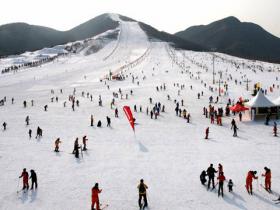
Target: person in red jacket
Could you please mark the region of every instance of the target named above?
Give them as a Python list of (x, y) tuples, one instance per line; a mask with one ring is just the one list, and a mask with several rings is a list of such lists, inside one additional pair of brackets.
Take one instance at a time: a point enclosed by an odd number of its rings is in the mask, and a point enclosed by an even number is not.
[(226, 179), (223, 172), (220, 172), (219, 176), (217, 178), (219, 181), (218, 196), (219, 198), (220, 194), (221, 194), (223, 198), (223, 186), (224, 182)]
[(265, 172), (266, 173), (261, 175), (265, 177), (265, 189), (269, 192), (271, 192), (271, 170), (269, 168), (265, 167), (264, 166)]
[(252, 191), (252, 185), (253, 179), (258, 179), (257, 175), (256, 177), (257, 172), (255, 171), (249, 171), (247, 175), (246, 182), (246, 188), (248, 193), (252, 195), (253, 194)]
[(19, 175), (19, 178), (23, 178), (23, 186), (22, 190), (28, 189), (27, 190), (29, 189), (28, 178), (29, 176), (27, 170), (26, 172), (26, 168), (24, 168), (22, 173), (20, 177)]
[(100, 210), (100, 207), (99, 198), (98, 194), (102, 192), (102, 188), (101, 190), (99, 190), (98, 183), (96, 183), (94, 187), (92, 189), (92, 210), (95, 210), (94, 207), (96, 204), (96, 210)]

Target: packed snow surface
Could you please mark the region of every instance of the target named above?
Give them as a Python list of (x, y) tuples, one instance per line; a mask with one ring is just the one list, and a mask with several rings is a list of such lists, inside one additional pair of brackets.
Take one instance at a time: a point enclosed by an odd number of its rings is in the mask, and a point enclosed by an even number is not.
[[(0, 107), (0, 123), (7, 122), (7, 130), (0, 133), (0, 210), (29, 210), (33, 209), (48, 210), (67, 210), (90, 209), (91, 201), (91, 189), (97, 181), (103, 190), (100, 196), (100, 203), (109, 204), (108, 210), (128, 210), (139, 209), (137, 203), (138, 197), (137, 186), (142, 177), (148, 186), (148, 201), (150, 210), (184, 210), (189, 209), (206, 210), (254, 210), (280, 209), (280, 205), (273, 202), (280, 190), (280, 138), (272, 136), (272, 121), (270, 126), (265, 126), (263, 121), (251, 122), (248, 113), (243, 114), (243, 122), (239, 122), (238, 116), (223, 117), (223, 126), (212, 124), (202, 113), (203, 107), (208, 107), (210, 95), (216, 98), (218, 83), (212, 84), (212, 55), (208, 53), (175, 50), (165, 42), (150, 43), (146, 34), (142, 31), (137, 22), (126, 22), (113, 15), (120, 23), (120, 31), (118, 39), (109, 43), (97, 52), (88, 56), (81, 54), (72, 54), (41, 66), (23, 70), (13, 74), (0, 74), (0, 98), (8, 97), (6, 104)], [(246, 66), (238, 69), (229, 62), (216, 58), (215, 63), (216, 72), (221, 71), (221, 80), (226, 81), (230, 74), (233, 79), (228, 81), (228, 95), (221, 95), (219, 102), (213, 106), (224, 108), (229, 98), (237, 101), (239, 97), (250, 100), (254, 83), (260, 82), (263, 88), (268, 90), (266, 97), (273, 100), (279, 97), (279, 81), (275, 79), (279, 74), (279, 65), (255, 61), (254, 63), (264, 67), (264, 71), (258, 70), (254, 71)], [(217, 170), (218, 162), (224, 166), (225, 177), (234, 181), (233, 193), (228, 193), (226, 182), (224, 188), (225, 194), (223, 198), (217, 196), (217, 190), (209, 191), (200, 183), (199, 176), (202, 170), (206, 170), (211, 162)], [(18, 179), (23, 168), (34, 169), (38, 177), (38, 190), (15, 193), (22, 187), (22, 180)], [(150, 48), (149, 55), (135, 66), (127, 69), (122, 73), (128, 77), (122, 81), (100, 81), (109, 71), (113, 72), (122, 66), (130, 63), (142, 56)], [(88, 150), (77, 160), (72, 153), (75, 138), (79, 137), (79, 143), (85, 134), (88, 138)], [(272, 169), (272, 188), (275, 194), (269, 194), (259, 185), (265, 183), (262, 176), (264, 165)], [(259, 180), (253, 182), (254, 196), (248, 195), (245, 188), (245, 181), (248, 170), (258, 170)], [(124, 105), (130, 106), (133, 111), (133, 106), (137, 105), (137, 112), (132, 113), (136, 119), (135, 134), (132, 130), (122, 109)], [(166, 111), (155, 120), (146, 115), (146, 107), (150, 111), (157, 101), (165, 106)], [(175, 99), (180, 102), (180, 106), (191, 114), (191, 123), (175, 115)], [(74, 87), (81, 106), (72, 111), (68, 96), (73, 94)], [(238, 130), (238, 137), (234, 139), (230, 125), (232, 118), (236, 118)], [(110, 106), (114, 92), (118, 92), (119, 88), (123, 91), (123, 99), (115, 98), (115, 105), (112, 110)], [(216, 54), (227, 59), (250, 64), (253, 62), (222, 54)], [(59, 154), (54, 152), (54, 142), (59, 136), (62, 141)], [(43, 138), (35, 139), (37, 125), (43, 129)], [(210, 129), (209, 141), (204, 139), (205, 130), (209, 125)], [(112, 119), (112, 127), (106, 127), (106, 115)], [(194, 64), (191, 60), (209, 67), (207, 71)], [(165, 84), (166, 90), (157, 91), (155, 87)], [(90, 127), (90, 114), (94, 116), (94, 127)], [(30, 126), (24, 125), (27, 114), (30, 118)], [(119, 118), (114, 117), (114, 108), (119, 109)], [(102, 120), (102, 128), (96, 128), (97, 120)], [(251, 81), (247, 92), (245, 82), (247, 78)], [(27, 137), (29, 128), (33, 130), (32, 138)], [(93, 101), (86, 97), (86, 92), (93, 95)], [(98, 106), (99, 95), (101, 95), (103, 106)], [(23, 100), (27, 100), (27, 108), (23, 108)], [(51, 102), (51, 98), (58, 96), (58, 101)], [(177, 95), (181, 85), (186, 86)], [(205, 92), (199, 100), (196, 95)], [(48, 105), (48, 111), (44, 112), (44, 105)], [(274, 84), (273, 93), (268, 88)], [(214, 88), (214, 92), (209, 91), (209, 85)], [(219, 80), (219, 72), (214, 76)], [(138, 112), (141, 104), (143, 112)], [(148, 103), (151, 96), (153, 104)], [(16, 101), (11, 104), (12, 96)], [(132, 75), (136, 80), (132, 84)], [(172, 100), (166, 100), (168, 94)], [(33, 99), (35, 106), (30, 106)], [(64, 109), (63, 101), (67, 102)], [(84, 90), (85, 97), (81, 97)]]

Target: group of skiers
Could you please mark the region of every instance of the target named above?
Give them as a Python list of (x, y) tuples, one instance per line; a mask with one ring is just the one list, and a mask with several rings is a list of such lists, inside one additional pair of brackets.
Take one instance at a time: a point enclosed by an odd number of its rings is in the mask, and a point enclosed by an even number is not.
[[(209, 190), (212, 183), (212, 190), (215, 189), (216, 185), (218, 185), (218, 196), (222, 196), (223, 198), (223, 191), (224, 181), (226, 181), (226, 177), (224, 176), (223, 167), (221, 164), (218, 164), (218, 172), (213, 166), (211, 163), (207, 170), (203, 170), (200, 175), (200, 180), (202, 185), (205, 185), (207, 181), (206, 177), (208, 177), (208, 181), (207, 188)], [(250, 170), (247, 175), (246, 178), (246, 184), (245, 186), (248, 193), (248, 194), (252, 195), (253, 193), (253, 189), (252, 182), (253, 184), (253, 179), (258, 179), (257, 175), (256, 177), (257, 171), (254, 171)], [(261, 175), (266, 178), (265, 179), (265, 183), (264, 188), (267, 192), (272, 193), (271, 186), (271, 171), (268, 167), (264, 167), (265, 173)], [(229, 178), (228, 185), (228, 191), (231, 192), (233, 191), (233, 185), (234, 187), (233, 181)], [(218, 174), (217, 178), (218, 182), (219, 183), (215, 184), (215, 175), (217, 172)]]

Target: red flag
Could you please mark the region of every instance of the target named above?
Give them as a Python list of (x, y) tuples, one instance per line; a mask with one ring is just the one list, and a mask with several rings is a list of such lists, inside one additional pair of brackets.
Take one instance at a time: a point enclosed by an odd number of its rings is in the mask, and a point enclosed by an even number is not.
[(124, 106), (123, 109), (126, 115), (131, 126), (134, 132), (134, 120), (131, 110), (129, 106)]

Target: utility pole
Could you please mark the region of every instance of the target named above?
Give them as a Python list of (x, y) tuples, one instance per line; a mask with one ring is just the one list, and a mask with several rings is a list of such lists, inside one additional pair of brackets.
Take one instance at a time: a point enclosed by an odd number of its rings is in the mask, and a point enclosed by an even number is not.
[(243, 82), (246, 82), (246, 89), (248, 92), (249, 88), (249, 83), (252, 81), (247, 78), (247, 80)]

